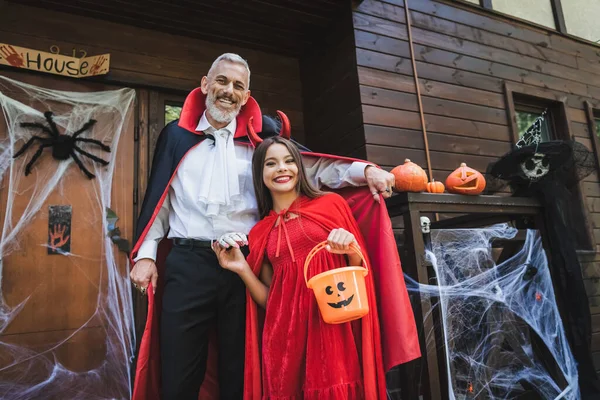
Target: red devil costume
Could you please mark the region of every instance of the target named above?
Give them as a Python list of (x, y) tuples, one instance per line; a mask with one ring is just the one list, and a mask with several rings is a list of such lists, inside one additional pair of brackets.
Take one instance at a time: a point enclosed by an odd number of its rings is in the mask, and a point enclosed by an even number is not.
[[(339, 192), (347, 201), (358, 224), (348, 231), (362, 231), (366, 242), (360, 244), (370, 258), (371, 296), (378, 299), (377, 309), (370, 313), (360, 335), (363, 348), (361, 371), (375, 377), (364, 382), (375, 382), (375, 391), (384, 385), (384, 377), (375, 367), (382, 357), (385, 370), (421, 356), (414, 319), (405, 286), (390, 220), (384, 204), (374, 202), (371, 194), (366, 188), (358, 189), (344, 189)], [(172, 123), (163, 130), (157, 143), (150, 181), (137, 225), (138, 236), (132, 252), (133, 260), (164, 201), (177, 169), (187, 153), (205, 139), (205, 135), (194, 130), (205, 108), (205, 96), (197, 89), (191, 93), (186, 100), (178, 124)], [(159, 343), (162, 277), (166, 274), (162, 271), (164, 258), (169, 249), (168, 240), (161, 240), (156, 263), (159, 270), (159, 281), (155, 295), (148, 289), (148, 313), (146, 326), (140, 345), (133, 396), (137, 400), (160, 399), (160, 373)], [(260, 354), (258, 347), (261, 330), (255, 303), (251, 301), (247, 303), (246, 328), (245, 399), (261, 398)], [(251, 97), (237, 117), (237, 128), (234, 136), (235, 140), (245, 140), (247, 124), (252, 120), (250, 134), (253, 144), (260, 140), (254, 131), (262, 131), (262, 117), (256, 102)], [(218, 399), (214, 353), (209, 355), (209, 365), (199, 397), (201, 399)], [(282, 132), (289, 134), (289, 121), (280, 113), (283, 123)], [(373, 335), (381, 330), (381, 343), (372, 343)], [(332, 156), (313, 153), (302, 153), (307, 157), (328, 157)], [(350, 162), (360, 160), (332, 157)], [(315, 216), (318, 211), (309, 211), (308, 215)], [(211, 346), (211, 351), (217, 346)]]

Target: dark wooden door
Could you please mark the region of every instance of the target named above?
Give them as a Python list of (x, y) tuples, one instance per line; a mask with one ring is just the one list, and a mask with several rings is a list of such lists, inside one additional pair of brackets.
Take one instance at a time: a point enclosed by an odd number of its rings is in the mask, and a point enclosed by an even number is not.
[[(105, 202), (100, 202), (100, 192), (110, 190), (110, 207), (119, 217), (118, 225), (124, 238), (131, 239), (133, 234), (134, 113), (132, 104), (127, 113), (118, 143), (108, 143), (115, 153), (113, 177), (104, 188), (99, 187), (101, 179), (88, 179), (73, 161), (40, 206), (30, 217), (23, 219), (37, 197), (45, 195), (39, 189), (53, 186), (39, 180), (49, 171), (55, 171), (62, 163), (52, 158), (49, 148), (44, 151), (28, 177), (23, 176), (23, 167), (32, 157), (39, 145), (34, 145), (22, 156), (14, 161), (15, 171), (11, 180), (7, 170), (0, 184), (0, 212), (5, 234), (22, 221), (23, 226), (7, 248), (3, 248), (1, 285), (4, 304), (13, 310), (12, 319), (0, 328), (0, 376), (0, 391), (13, 384), (27, 387), (50, 379), (43, 396), (29, 398), (86, 398), (84, 393), (105, 397), (128, 398), (127, 356), (132, 337), (127, 328), (131, 322), (130, 288), (127, 282), (127, 256), (108, 241), (103, 223)], [(71, 232), (70, 255), (49, 255), (47, 246), (49, 231), (49, 209), (51, 205), (67, 205), (72, 207)], [(44, 88), (80, 92), (112, 90), (117, 88), (90, 82), (1, 70), (2, 75)], [(8, 137), (5, 119), (0, 117), (0, 141)], [(69, 374), (72, 383), (60, 389), (69, 395), (53, 393), (57, 385), (64, 385)], [(11, 93), (17, 101), (27, 101), (28, 93)], [(55, 377), (47, 376), (52, 365), (59, 369)], [(111, 123), (100, 119), (94, 129), (103, 129), (102, 124)], [(9, 345), (16, 346), (16, 356), (8, 353)], [(14, 194), (12, 204), (6, 204), (10, 190)], [(19, 141), (13, 147), (18, 150), (25, 142)], [(84, 159), (84, 164), (91, 170), (91, 161)], [(105, 152), (92, 152), (107, 159)], [(43, 103), (37, 103), (41, 112), (45, 111)], [(113, 368), (112, 374), (107, 371), (107, 366)], [(0, 393), (1, 398), (11, 398)]]

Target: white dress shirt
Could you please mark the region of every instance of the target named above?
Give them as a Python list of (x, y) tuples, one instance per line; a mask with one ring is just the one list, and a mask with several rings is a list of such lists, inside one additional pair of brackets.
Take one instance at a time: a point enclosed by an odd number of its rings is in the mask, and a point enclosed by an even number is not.
[[(168, 233), (168, 238), (188, 238), (202, 240), (213, 240), (228, 232), (241, 232), (247, 234), (259, 219), (258, 208), (254, 193), (251, 163), (253, 152), (252, 145), (234, 142), (233, 138), (237, 125), (235, 119), (224, 128), (218, 130), (211, 126), (204, 113), (196, 129), (214, 137), (216, 140), (207, 139), (191, 149), (182, 160), (159, 212), (147, 234), (134, 260), (149, 258), (155, 260), (158, 243)], [(361, 186), (366, 184), (364, 169), (368, 164), (360, 162), (351, 163), (344, 161), (310, 157), (303, 158), (308, 177), (315, 186), (336, 189), (348, 186)]]

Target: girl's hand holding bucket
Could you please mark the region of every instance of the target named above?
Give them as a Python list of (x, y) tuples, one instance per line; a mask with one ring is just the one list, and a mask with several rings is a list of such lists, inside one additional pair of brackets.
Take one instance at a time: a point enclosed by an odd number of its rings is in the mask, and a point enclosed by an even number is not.
[[(356, 243), (354, 236), (346, 230), (339, 228), (332, 231), (327, 240), (316, 245), (309, 253), (304, 264), (304, 276), (307, 287), (313, 290), (322, 318), (326, 323), (335, 324), (346, 322), (361, 318), (368, 313), (369, 309), (365, 280), (365, 276), (368, 274), (367, 263)], [(351, 263), (346, 267), (330, 269), (308, 279), (308, 268), (313, 257), (322, 249), (326, 249), (332, 253), (347, 254)], [(354, 251), (354, 255), (348, 253)]]
[(362, 260), (360, 256), (352, 249), (351, 245), (353, 245), (360, 250), (360, 248), (353, 234), (342, 228), (338, 228), (331, 231), (327, 239), (327, 243), (326, 250), (332, 253), (339, 254), (344, 254), (348, 255), (348, 261), (349, 265), (361, 265)]

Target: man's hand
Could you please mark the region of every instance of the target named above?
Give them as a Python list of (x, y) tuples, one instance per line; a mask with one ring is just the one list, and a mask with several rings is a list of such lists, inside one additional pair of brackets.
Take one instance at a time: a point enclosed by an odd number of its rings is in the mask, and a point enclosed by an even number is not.
[(231, 247), (238, 248), (248, 245), (248, 241), (246, 235), (242, 233), (238, 232), (233, 232), (231, 233), (227, 233), (220, 236), (217, 241), (223, 248), (227, 249)]
[(385, 198), (391, 197), (393, 188), (395, 183), (395, 179), (394, 175), (386, 171), (371, 165), (368, 165), (365, 169), (365, 177), (366, 177), (368, 186), (376, 202), (380, 202), (380, 193)]
[(151, 259), (147, 258), (144, 258), (137, 261), (134, 266), (130, 273), (130, 278), (134, 285), (144, 294), (145, 294), (149, 284), (151, 281), (153, 289), (154, 294), (156, 290), (158, 276), (157, 269), (155, 262)]
[(230, 250), (222, 246), (218, 242), (212, 243), (212, 248), (216, 255), (221, 266), (222, 267), (231, 271), (239, 275), (243, 273), (245, 269), (246, 270), (250, 268), (243, 254), (239, 248), (235, 247)]

